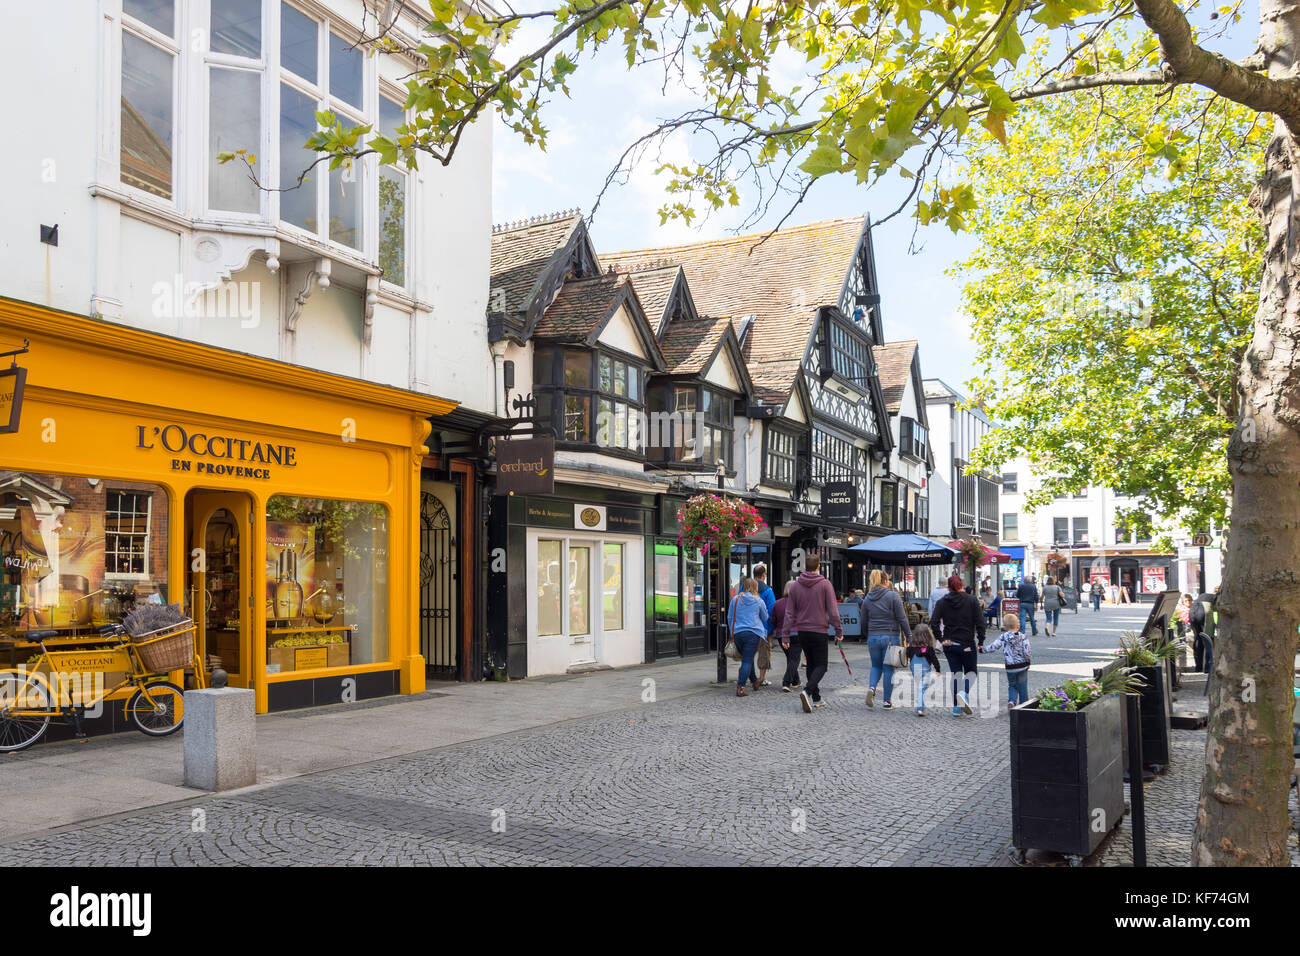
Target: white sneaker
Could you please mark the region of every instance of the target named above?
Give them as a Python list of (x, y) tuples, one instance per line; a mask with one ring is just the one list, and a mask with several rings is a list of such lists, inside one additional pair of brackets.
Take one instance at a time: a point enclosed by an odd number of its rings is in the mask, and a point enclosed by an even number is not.
[(867, 707), (874, 707), (875, 689), (876, 688), (872, 687), (867, 690), (865, 701)]
[(956, 695), (956, 700), (961, 709), (964, 714), (970, 715), (974, 712), (970, 705), (967, 697), (965, 693), (959, 692)]
[(809, 714), (812, 712), (812, 703), (810, 698), (806, 691), (800, 691), (800, 702), (803, 712)]

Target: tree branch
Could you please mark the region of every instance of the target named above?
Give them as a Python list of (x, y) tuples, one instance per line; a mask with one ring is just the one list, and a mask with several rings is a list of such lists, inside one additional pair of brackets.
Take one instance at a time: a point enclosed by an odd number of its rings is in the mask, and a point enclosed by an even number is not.
[(1189, 22), (1181, 9), (1171, 0), (1136, 0), (1140, 15), (1159, 41), (1165, 61), (1178, 82), (1201, 85), (1233, 101), (1260, 112), (1275, 114), (1284, 121), (1293, 133), (1300, 133), (1300, 77), (1273, 78), (1204, 49), (1196, 43)]
[(1140, 71), (1115, 71), (1077, 76), (1034, 84), (1009, 95), (1012, 101), (1021, 101), (1048, 95), (1112, 86), (1162, 85), (1192, 82), (1186, 79), (1180, 79), (1172, 69), (1166, 68), (1160, 70)]

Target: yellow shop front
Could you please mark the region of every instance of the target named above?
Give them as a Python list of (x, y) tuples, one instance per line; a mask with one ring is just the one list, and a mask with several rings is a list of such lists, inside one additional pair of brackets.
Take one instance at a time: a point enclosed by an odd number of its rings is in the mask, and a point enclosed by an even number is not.
[(16, 362), (25, 372), (15, 431), (0, 435), (0, 633), (8, 663), (22, 663), (27, 631), (56, 632), (51, 641), (61, 647), (93, 646), (100, 627), (143, 603), (180, 603), (194, 620), (206, 669), (224, 668), (232, 686), (254, 688), (258, 713), (424, 690), (425, 665), (418, 646), (419, 475), (431, 415), (447, 414), (454, 402), (0, 299), (0, 352), (30, 344)]

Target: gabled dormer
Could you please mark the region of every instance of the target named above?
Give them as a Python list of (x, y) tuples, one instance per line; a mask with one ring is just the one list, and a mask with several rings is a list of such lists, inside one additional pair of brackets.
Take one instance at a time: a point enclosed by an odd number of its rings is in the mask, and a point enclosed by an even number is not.
[(489, 341), (496, 342), (507, 340), (520, 343), (528, 340), (567, 280), (595, 277), (601, 274), (600, 264), (583, 218), (576, 210), (545, 217), (536, 217), (494, 228), (492, 239), (491, 276), (488, 304)]
[(666, 361), (665, 373), (654, 377), (649, 393), (650, 437), (647, 458), (683, 470), (713, 471), (721, 463), (729, 474), (736, 471), (735, 419), (753, 399), (753, 386), (734, 327), (729, 318), (696, 317), (683, 278), (678, 278), (678, 297), (668, 302), (666, 314), (679, 316), (666, 323), (659, 342)]
[(646, 445), (641, 425), (644, 419), (647, 376), (664, 371), (666, 363), (630, 278), (613, 272), (566, 280), (528, 333), (533, 349), (533, 388), (540, 423), (554, 426), (561, 447), (640, 458)]

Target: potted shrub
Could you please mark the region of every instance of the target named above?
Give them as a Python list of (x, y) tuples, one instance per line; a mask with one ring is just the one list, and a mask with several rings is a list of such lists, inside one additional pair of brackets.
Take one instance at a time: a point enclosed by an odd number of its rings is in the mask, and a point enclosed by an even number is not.
[(1118, 669), (1095, 681), (1073, 680), (1042, 690), (1036, 698), (1011, 710), (1010, 718), (1013, 848), (1018, 861), (1023, 862), (1025, 851), (1032, 848), (1066, 854), (1071, 865), (1080, 865), (1122, 818), (1124, 807), (1121, 731), (1122, 693), (1133, 692), (1134, 677)]

